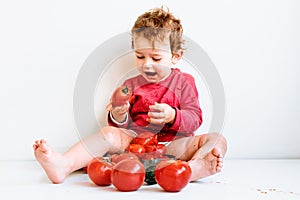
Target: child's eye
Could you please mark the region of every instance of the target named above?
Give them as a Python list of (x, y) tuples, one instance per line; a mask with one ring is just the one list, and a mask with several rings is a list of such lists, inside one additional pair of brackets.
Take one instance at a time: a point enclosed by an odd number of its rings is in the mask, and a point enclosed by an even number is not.
[(145, 56), (140, 56), (136, 55), (137, 58), (139, 59), (143, 59), (144, 57)]
[(155, 61), (160, 61), (162, 59), (160, 58), (151, 58)]

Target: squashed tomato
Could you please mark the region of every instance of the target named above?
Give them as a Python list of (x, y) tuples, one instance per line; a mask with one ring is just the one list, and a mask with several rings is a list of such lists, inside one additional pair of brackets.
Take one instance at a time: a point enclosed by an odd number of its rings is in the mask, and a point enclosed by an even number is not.
[(188, 163), (184, 161), (178, 160), (163, 160), (156, 165), (154, 173), (156, 182), (166, 191), (171, 192), (178, 192), (182, 189), (188, 184), (191, 177), (191, 173), (192, 173), (191, 169)]
[(145, 132), (143, 132), (138, 135), (138, 136), (133, 139), (132, 143), (137, 144), (144, 145), (142, 146), (147, 145), (153, 145), (158, 143), (157, 139), (157, 135), (151, 132), (147, 131)]
[(145, 169), (143, 165), (140, 161), (132, 159), (125, 159), (114, 166), (111, 175), (111, 180), (113, 185), (120, 191), (125, 191), (125, 192), (138, 190), (142, 185), (145, 179)]
[(129, 145), (126, 149), (127, 152), (129, 152), (137, 154), (145, 153), (146, 152), (144, 146), (140, 144), (129, 144)]
[(87, 168), (87, 172), (89, 177), (96, 185), (101, 186), (107, 186), (111, 184), (111, 171), (112, 173), (113, 164), (99, 157), (95, 157), (97, 158), (93, 158), (89, 163)]
[(116, 89), (112, 95), (111, 99), (112, 101), (112, 105), (113, 107), (120, 106), (121, 106), (127, 103), (130, 99), (132, 95), (132, 91), (126, 86), (121, 86)]
[(166, 148), (164, 144), (158, 144), (154, 145), (145, 145), (144, 147), (147, 153), (150, 153), (154, 155), (155, 156), (159, 157), (163, 155), (164, 153)]

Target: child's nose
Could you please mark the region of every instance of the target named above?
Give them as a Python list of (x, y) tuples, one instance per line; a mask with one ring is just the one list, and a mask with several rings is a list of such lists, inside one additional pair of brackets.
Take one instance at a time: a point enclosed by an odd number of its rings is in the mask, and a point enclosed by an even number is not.
[(152, 60), (149, 58), (145, 58), (144, 65), (144, 67), (151, 68), (153, 64)]

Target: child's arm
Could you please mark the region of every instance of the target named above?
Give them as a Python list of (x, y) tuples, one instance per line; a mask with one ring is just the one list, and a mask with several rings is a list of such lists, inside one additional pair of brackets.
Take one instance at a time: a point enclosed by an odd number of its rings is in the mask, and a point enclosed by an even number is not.
[[(109, 105), (108, 104), (107, 108), (109, 112), (108, 113), (108, 124), (112, 126), (121, 127), (126, 127), (128, 123), (128, 110), (130, 106), (130, 104), (128, 103), (122, 106), (117, 107), (113, 107)], [(111, 109), (108, 109), (109, 108)]]
[(182, 83), (180, 91), (180, 98), (180, 105), (177, 107), (173, 107), (165, 103), (156, 103), (153, 105), (149, 106), (150, 111), (148, 113), (148, 122), (152, 124), (165, 124), (164, 130), (166, 131), (170, 130), (171, 131), (178, 132), (182, 135), (188, 136), (193, 134), (196, 129), (201, 125), (202, 121), (202, 112), (200, 108), (197, 90), (194, 81), (194, 79), (190, 76), (185, 75), (188, 77)]
[(193, 134), (195, 130), (199, 128), (202, 123), (202, 110), (201, 110), (198, 96), (198, 92), (195, 83), (194, 79), (191, 75), (185, 74), (186, 78), (186, 81), (182, 83), (181, 90), (180, 107), (178, 107), (174, 108), (176, 112), (176, 116), (173, 124), (167, 128), (170, 130), (173, 130), (181, 133), (188, 136)]

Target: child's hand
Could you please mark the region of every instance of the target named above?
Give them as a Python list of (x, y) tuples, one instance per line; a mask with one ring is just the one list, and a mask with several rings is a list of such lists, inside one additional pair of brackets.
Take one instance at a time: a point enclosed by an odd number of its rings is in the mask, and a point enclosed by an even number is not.
[(128, 102), (125, 104), (121, 106), (112, 106), (112, 101), (110, 101), (110, 102), (106, 107), (107, 111), (110, 111), (113, 117), (116, 121), (121, 123), (125, 121), (126, 117), (126, 113), (128, 112), (130, 105), (130, 103)]
[(163, 124), (168, 123), (172, 124), (174, 121), (176, 113), (174, 109), (170, 106), (168, 104), (162, 103), (160, 104), (155, 102), (155, 104), (149, 106), (150, 111), (148, 113), (148, 120), (150, 123), (157, 124)]

